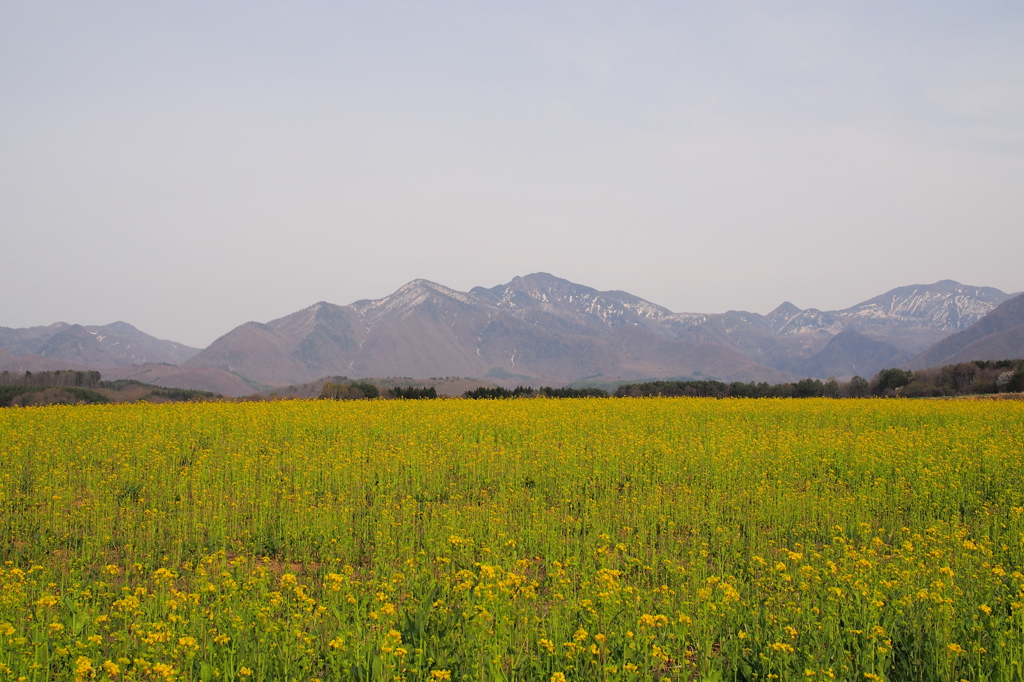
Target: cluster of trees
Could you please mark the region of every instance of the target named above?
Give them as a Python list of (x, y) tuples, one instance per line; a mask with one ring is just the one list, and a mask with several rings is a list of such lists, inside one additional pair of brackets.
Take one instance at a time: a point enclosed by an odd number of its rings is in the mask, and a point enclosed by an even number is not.
[(832, 378), (825, 381), (809, 378), (797, 382), (780, 384), (729, 382), (711, 380), (654, 381), (620, 386), (615, 393), (618, 397), (662, 396), (725, 397), (781, 397), (804, 398), (808, 397), (853, 398), (874, 396), (885, 397), (935, 397), (1024, 391), (1024, 360), (1004, 360), (1000, 361), (976, 361), (915, 371), (893, 368), (883, 369), (870, 380), (856, 375), (844, 383)]
[(90, 404), (111, 402), (108, 397), (94, 390), (101, 387), (101, 374), (97, 371), (56, 370), (52, 371), (15, 373), (7, 371), (0, 372), (0, 407), (9, 407), (15, 405), (65, 403), (86, 403)]
[(834, 378), (824, 382), (819, 379), (802, 379), (796, 383), (776, 384), (735, 381), (731, 383), (710, 379), (670, 381), (651, 381), (635, 384), (624, 384), (615, 391), (615, 397), (638, 397), (656, 395), (702, 397), (830, 397), (857, 396), (861, 393), (866, 395), (867, 382), (859, 377), (855, 377), (849, 384), (842, 384)]
[(438, 395), (435, 387), (398, 386), (387, 389), (382, 392), (376, 385), (365, 381), (345, 381), (344, 378), (335, 377), (335, 381), (329, 382), (324, 385), (319, 396), (321, 399), (348, 400), (372, 399), (380, 397), (395, 399), (417, 400), (424, 399), (436, 399)]
[(399, 386), (388, 389), (387, 393), (393, 398), (410, 400), (421, 399), (436, 399), (438, 395), (434, 386), (426, 387), (419, 387), (409, 386), (404, 388)]
[[(439, 397), (435, 387), (399, 386), (382, 390), (367, 382), (339, 380), (325, 384), (320, 395), (321, 399), (349, 400), (375, 398), (379, 397), (410, 400), (419, 399), (435, 399)], [(554, 398), (610, 397), (608, 392), (597, 388), (556, 388), (545, 386), (538, 389), (525, 386), (518, 386), (513, 389), (498, 387), (480, 387), (464, 392), (463, 397), (469, 399), (499, 399), (549, 397)]]
[(215, 400), (223, 397), (222, 395), (212, 392), (193, 389), (169, 388), (158, 387), (150, 390), (146, 397), (160, 397), (172, 402), (188, 402), (208, 400)]
[(100, 387), (101, 381), (100, 371), (55, 370), (34, 373), (27, 371), (23, 374), (12, 373), (7, 371), (0, 372), (0, 386), (16, 386), (45, 388), (62, 387), (77, 387), (93, 389)]
[(913, 372), (911, 378), (899, 390), (899, 394), (909, 397), (933, 397), (1024, 392), (1024, 359), (1011, 360), (963, 362), (938, 368), (930, 368)]
[(463, 395), (464, 398), (473, 399), (502, 399), (524, 397), (532, 397), (534, 392), (531, 387), (518, 386), (512, 390), (499, 387), (490, 388), (482, 387), (467, 391)]
[[(930, 397), (1024, 391), (1024, 360), (980, 361), (916, 371), (892, 368), (882, 370), (870, 380), (857, 376), (841, 383), (834, 377), (824, 380), (809, 378), (789, 383), (770, 384), (766, 382), (725, 382), (707, 379), (663, 380), (620, 385), (614, 393), (614, 397), (642, 397), (649, 396), (682, 397), (810, 398), (817, 397), (837, 398), (886, 397)], [(607, 391), (597, 388), (553, 388), (547, 385), (538, 389), (520, 385), (513, 389), (498, 387), (481, 387), (467, 391), (462, 396), (468, 399), (478, 399), (611, 397)], [(326, 383), (321, 394), (321, 398), (342, 399), (376, 398), (382, 394), (377, 387), (367, 382), (339, 382)], [(384, 397), (410, 399), (438, 398), (434, 387), (420, 388), (410, 386), (391, 388), (384, 392)]]
[(605, 390), (598, 388), (563, 388), (541, 387), (537, 393), (540, 396), (555, 398), (571, 398), (594, 397), (609, 397), (610, 394)]
[(109, 380), (99, 381), (99, 388), (119, 392), (135, 389), (147, 389), (148, 393), (140, 399), (145, 400), (151, 397), (162, 398), (172, 402), (183, 402), (223, 399), (223, 395), (213, 392), (194, 389), (160, 387), (130, 379)]
[(329, 382), (324, 385), (319, 396), (322, 399), (345, 400), (374, 399), (380, 397), (380, 390), (372, 383), (361, 381), (353, 381), (351, 382)]
[(49, 386), (0, 385), (0, 407), (9, 407), (17, 405), (46, 404), (70, 404), (83, 403), (90, 404), (111, 402), (108, 397), (94, 390), (78, 386)]
[[(884, 369), (870, 380), (856, 376), (845, 382), (809, 378), (790, 383), (723, 382), (709, 379), (663, 380), (620, 385), (614, 393), (614, 397), (673, 396), (708, 397), (790, 397), (794, 398), (821, 397), (837, 398), (879, 396), (934, 397), (1014, 392), (1024, 392), (1024, 359), (994, 361), (974, 361), (915, 371), (893, 368)], [(57, 370), (22, 374), (0, 371), (0, 407), (35, 402), (34, 394), (50, 389), (59, 389), (63, 394), (49, 397), (48, 402), (109, 402), (109, 398), (94, 389), (120, 391), (143, 386), (152, 390), (146, 395), (174, 401), (205, 400), (221, 398), (218, 394), (204, 391), (155, 387), (132, 380), (102, 381), (98, 371)], [(334, 377), (321, 389), (320, 398), (338, 400), (374, 399), (380, 397), (411, 400), (438, 398), (435, 387), (397, 386), (384, 391), (368, 381), (348, 381), (346, 377)], [(514, 389), (480, 387), (463, 393), (463, 398), (474, 399), (611, 397), (607, 391), (597, 388), (563, 388), (518, 386)]]
[[(98, 371), (57, 370), (35, 373), (27, 372), (23, 374), (0, 372), (0, 407), (41, 404), (106, 403), (119, 400), (118, 396), (110, 394), (139, 389), (147, 391), (139, 400), (158, 399), (175, 402), (220, 399), (223, 395), (201, 390), (159, 387), (132, 380), (104, 381)], [(136, 391), (133, 398), (141, 392)]]
[(546, 386), (536, 389), (529, 387), (519, 386), (512, 390), (501, 388), (489, 388), (481, 387), (464, 393), (463, 397), (473, 399), (498, 399), (523, 397), (530, 398), (540, 397), (559, 398), (610, 397), (608, 392), (598, 388), (555, 388)]

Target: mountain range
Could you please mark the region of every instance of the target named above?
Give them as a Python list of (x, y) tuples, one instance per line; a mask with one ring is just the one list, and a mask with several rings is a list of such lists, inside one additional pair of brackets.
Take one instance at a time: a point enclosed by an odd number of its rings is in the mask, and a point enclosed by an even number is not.
[(128, 366), (151, 362), (155, 363), (182, 364), (201, 350), (170, 341), (157, 339), (121, 321), (102, 326), (85, 326), (60, 322), (51, 325), (16, 329), (0, 327), (0, 349), (14, 356), (24, 358), (22, 364), (35, 366), (36, 371), (48, 369), (96, 369)]
[(239, 395), (260, 387), (297, 384), (336, 374), (354, 378), (396, 376), (417, 378), (456, 376), (484, 378), (499, 384), (539, 384), (597, 383), (658, 378), (706, 377), (727, 380), (782, 382), (807, 377), (869, 377), (884, 367), (937, 365), (947, 358), (996, 353), (1006, 357), (1024, 357), (1024, 297), (988, 287), (966, 286), (950, 280), (897, 288), (841, 311), (802, 310), (787, 301), (766, 315), (741, 311), (716, 314), (677, 313), (626, 292), (598, 290), (544, 273), (533, 273), (501, 285), (462, 292), (425, 280), (413, 280), (387, 297), (343, 305), (321, 302), (268, 323), (248, 322), (228, 332), (203, 350), (152, 338), (122, 321), (101, 327), (61, 324), (25, 329), (0, 328), (0, 369), (94, 368), (104, 370), (104, 377), (130, 378)]

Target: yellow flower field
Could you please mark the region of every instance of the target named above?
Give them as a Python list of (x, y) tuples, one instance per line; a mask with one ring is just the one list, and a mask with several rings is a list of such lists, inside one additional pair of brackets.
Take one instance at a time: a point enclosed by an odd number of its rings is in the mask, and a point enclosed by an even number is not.
[(0, 680), (816, 680), (1024, 680), (1024, 403), (867, 400), (539, 399), (535, 400), (222, 403), (0, 409)]

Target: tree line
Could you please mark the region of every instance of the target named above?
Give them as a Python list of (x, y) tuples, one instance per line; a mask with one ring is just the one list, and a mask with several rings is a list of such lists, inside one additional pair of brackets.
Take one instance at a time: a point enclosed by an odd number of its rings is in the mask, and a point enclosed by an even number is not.
[(823, 382), (819, 379), (807, 378), (796, 382), (775, 384), (734, 382), (729, 383), (713, 380), (654, 381), (623, 385), (617, 389), (615, 395), (619, 397), (662, 396), (725, 397), (775, 397), (798, 398), (818, 397), (837, 398), (892, 397), (939, 397), (1023, 392), (1024, 388), (1024, 360), (1003, 360), (999, 361), (975, 361), (914, 371), (898, 368), (883, 369), (870, 380), (856, 376), (842, 383), (833, 377)]
[(52, 371), (15, 373), (7, 371), (0, 372), (0, 407), (40, 404), (82, 404), (108, 403), (120, 399), (116, 394), (133, 389), (145, 389), (145, 394), (135, 399), (144, 400), (157, 399), (176, 402), (223, 399), (222, 395), (211, 392), (192, 389), (166, 388), (129, 379), (107, 381), (102, 379), (99, 371), (53, 370)]
[[(928, 397), (1024, 392), (1024, 360), (1003, 360), (999, 361), (976, 361), (914, 371), (898, 368), (883, 369), (870, 379), (855, 375), (849, 380), (806, 378), (798, 381), (772, 384), (765, 382), (727, 382), (711, 379), (661, 380), (623, 384), (612, 393), (599, 388), (565, 388), (517, 386), (513, 389), (498, 387), (480, 387), (464, 392), (462, 397), (468, 399), (619, 397), (682, 397), (805, 398)], [(376, 398), (424, 399), (439, 397), (433, 387), (397, 387), (381, 391), (368, 382), (326, 383), (321, 398), (344, 399)]]
[(33, 372), (27, 371), (22, 374), (14, 373), (7, 371), (0, 372), (0, 386), (16, 386), (46, 388), (63, 387), (99, 388), (101, 383), (101, 376), (99, 371), (55, 370), (51, 371)]
[[(462, 397), (469, 399), (551, 398), (676, 396), (683, 397), (809, 398), (814, 397), (840, 398), (885, 397), (940, 397), (1024, 392), (1024, 359), (991, 361), (973, 361), (914, 371), (897, 368), (885, 368), (869, 380), (858, 376), (842, 382), (833, 377), (826, 380), (807, 378), (795, 382), (772, 384), (765, 382), (724, 382), (712, 379), (661, 380), (622, 384), (613, 393), (599, 388), (564, 388), (518, 386), (513, 389), (498, 387), (481, 387), (464, 392)], [(176, 401), (223, 399), (223, 396), (205, 391), (156, 387), (131, 380), (103, 381), (98, 371), (55, 370), (53, 371), (14, 373), (7, 371), (0, 372), (0, 407), (20, 403), (22, 397), (54, 387), (67, 392), (78, 402), (106, 402), (110, 399), (96, 390), (122, 391), (135, 386), (150, 388), (149, 396)], [(320, 399), (353, 400), (382, 398), (412, 400), (440, 398), (435, 387), (399, 386), (383, 389), (366, 380), (347, 381), (345, 377), (334, 377), (321, 390)]]
[(899, 389), (900, 394), (909, 397), (936, 397), (966, 395), (977, 395), (1024, 392), (1024, 358), (1015, 360), (977, 361), (966, 362), (915, 371), (909, 381)]

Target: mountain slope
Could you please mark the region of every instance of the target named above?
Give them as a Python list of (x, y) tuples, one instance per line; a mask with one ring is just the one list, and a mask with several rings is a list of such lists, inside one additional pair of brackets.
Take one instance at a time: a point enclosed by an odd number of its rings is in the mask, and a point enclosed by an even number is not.
[(102, 372), (102, 379), (109, 381), (128, 379), (167, 388), (180, 388), (207, 391), (233, 397), (239, 397), (253, 394), (265, 387), (247, 382), (238, 376), (226, 371), (208, 367), (193, 368), (153, 363), (108, 369)]
[(16, 356), (35, 355), (55, 361), (63, 367), (68, 367), (72, 364), (93, 368), (104, 368), (154, 362), (181, 364), (200, 350), (182, 344), (155, 338), (124, 322), (117, 322), (100, 326), (85, 326), (59, 322), (49, 326), (14, 329), (0, 327), (0, 347)]
[(951, 363), (957, 363), (975, 360), (999, 360), (1018, 359), (1024, 357), (1024, 324), (1010, 329), (988, 335), (968, 345), (949, 358)]
[(951, 364), (968, 360), (1008, 359), (1024, 357), (1024, 345), (1019, 345), (1018, 341), (1022, 335), (1018, 328), (1024, 326), (1024, 294), (1020, 294), (1006, 301), (984, 316), (969, 328), (943, 339), (920, 354), (909, 363), (910, 367), (916, 369), (932, 366)]
[(511, 282), (488, 289), (476, 287), (469, 291), (471, 295), (500, 309), (511, 311), (521, 317), (530, 318), (530, 313), (538, 311), (562, 318), (571, 323), (595, 331), (602, 331), (626, 325), (638, 325), (662, 333), (662, 322), (672, 315), (671, 311), (631, 294), (619, 291), (601, 291), (565, 280), (546, 273), (536, 273), (514, 278)]
[(872, 322), (883, 323), (915, 321), (945, 331), (960, 331), (970, 327), (1011, 296), (995, 288), (966, 286), (951, 280), (943, 280), (930, 285), (914, 285), (897, 288), (840, 312), (840, 319), (859, 319), (863, 328), (870, 328)]
[(563, 384), (585, 376), (612, 376), (624, 379), (711, 372), (729, 379), (785, 380), (789, 375), (762, 365), (720, 344), (673, 339), (671, 330), (660, 323), (672, 314), (665, 309), (623, 292), (601, 292), (542, 273), (517, 278), (505, 285), (463, 293), (425, 280), (414, 280), (383, 299), (358, 301), (345, 307), (322, 303), (266, 324), (246, 323), (218, 340), (187, 362), (189, 367), (212, 366), (267, 383), (294, 384), (332, 374), (356, 377), (385, 376), (485, 376)]
[[(508, 382), (563, 384), (589, 377), (623, 380), (701, 376), (729, 380), (786, 381), (807, 376), (868, 376), (884, 366), (895, 366), (949, 335), (975, 330), (971, 325), (1011, 297), (995, 288), (969, 286), (950, 281), (900, 287), (843, 310), (801, 309), (787, 301), (766, 315), (736, 310), (719, 314), (677, 313), (624, 291), (602, 291), (544, 273), (532, 273), (499, 285), (462, 292), (423, 279), (409, 282), (387, 297), (343, 305), (321, 302), (267, 323), (249, 322), (231, 330), (202, 351), (153, 338), (122, 322), (95, 328), (63, 324), (25, 329), (0, 329), (0, 347), (36, 367), (80, 367), (101, 369), (158, 362), (192, 368), (212, 368), (267, 385), (294, 385), (337, 374), (355, 378), (390, 376), (468, 376)], [(971, 346), (971, 353), (1000, 352), (1014, 347), (1016, 336), (1007, 332), (989, 352), (971, 345), (980, 339), (969, 335), (954, 351)]]
[(891, 344), (873, 339), (851, 329), (841, 332), (831, 339), (828, 344), (804, 365), (807, 374), (819, 377), (832, 375), (843, 379), (856, 375), (869, 378), (882, 369), (898, 366), (907, 361), (909, 355)]
[(914, 285), (899, 287), (845, 309), (837, 311), (801, 310), (788, 301), (767, 315), (776, 334), (788, 335), (822, 330), (834, 335), (848, 328), (884, 340), (906, 350), (919, 351), (944, 336), (967, 328), (1008, 298), (1008, 294), (994, 288), (967, 286), (951, 280), (944, 280), (928, 285)]
[(294, 344), (289, 343), (288, 338), (269, 324), (247, 322), (214, 341), (211, 345), (185, 363), (184, 367), (212, 367), (258, 380), (271, 385), (285, 385), (304, 382), (308, 373), (302, 363), (293, 356)]
[(50, 359), (31, 354), (16, 355), (0, 347), (0, 371), (15, 373), (52, 371), (61, 369), (76, 370), (87, 370), (92, 368), (79, 364)]

